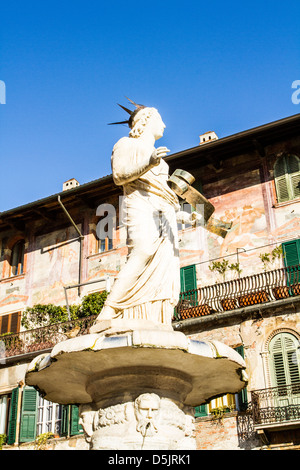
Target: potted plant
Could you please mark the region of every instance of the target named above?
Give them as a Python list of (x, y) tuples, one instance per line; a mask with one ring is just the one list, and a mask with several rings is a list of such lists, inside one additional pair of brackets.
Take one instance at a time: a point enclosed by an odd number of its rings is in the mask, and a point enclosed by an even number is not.
[(179, 308), (179, 313), (181, 321), (182, 320), (197, 317), (208, 315), (212, 312), (212, 309), (209, 305), (205, 304), (193, 306), (188, 306), (184, 307), (184, 304), (185, 303), (182, 304), (183, 308)]
[(6, 444), (7, 440), (7, 435), (5, 434), (0, 434), (0, 450), (2, 450), (3, 445)]
[(51, 432), (47, 432), (40, 434), (35, 440), (35, 449), (38, 450), (46, 450), (48, 445), (48, 442), (49, 440), (54, 438), (56, 436)]
[(213, 261), (209, 267), (210, 271), (216, 271), (220, 275), (223, 282), (225, 282), (226, 274), (226, 273), (228, 269), (229, 261), (224, 259), (221, 261)]
[[(212, 271), (217, 271), (221, 277), (223, 281), (224, 282), (225, 282), (227, 270), (231, 270), (231, 271), (236, 273), (236, 275), (240, 275), (242, 271), (239, 263), (235, 263), (229, 264), (228, 260), (223, 259), (222, 261), (211, 262), (213, 263), (208, 267)], [(237, 301), (235, 298), (231, 297), (226, 297), (221, 300), (221, 304), (224, 311), (234, 310), (237, 306)]]
[[(268, 267), (273, 265), (277, 260), (281, 260), (283, 252), (282, 247), (281, 245), (280, 245), (276, 247), (269, 253), (263, 253), (259, 255), (260, 258), (264, 266), (264, 271), (266, 272)], [(280, 285), (272, 288), (272, 293), (273, 291), (274, 296), (277, 300), (289, 297), (290, 293), (289, 292), (289, 287), (285, 285)]]

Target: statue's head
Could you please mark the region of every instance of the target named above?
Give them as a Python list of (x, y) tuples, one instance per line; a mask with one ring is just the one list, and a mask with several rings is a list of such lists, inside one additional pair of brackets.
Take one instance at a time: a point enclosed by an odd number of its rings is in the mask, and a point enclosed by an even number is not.
[(156, 141), (163, 136), (165, 125), (159, 113), (155, 108), (146, 107), (137, 111), (132, 121), (131, 130), (129, 133), (130, 137), (136, 138), (141, 136), (145, 131), (150, 132), (154, 137)]
[(147, 107), (143, 105), (136, 104), (136, 103), (129, 99), (128, 99), (133, 105), (134, 103), (136, 109), (132, 111), (122, 105), (118, 105), (127, 112), (130, 116), (128, 120), (114, 123), (110, 124), (128, 124), (131, 130), (129, 134), (131, 138), (132, 137), (137, 138), (141, 136), (145, 131), (149, 132), (153, 135), (156, 140), (162, 137), (164, 132), (165, 126), (159, 113), (156, 108)]

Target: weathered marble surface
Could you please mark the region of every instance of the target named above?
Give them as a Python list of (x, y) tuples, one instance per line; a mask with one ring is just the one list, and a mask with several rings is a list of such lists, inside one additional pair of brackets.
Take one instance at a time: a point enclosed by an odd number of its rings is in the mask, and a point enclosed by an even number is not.
[[(236, 393), (246, 386), (245, 363), (241, 356), (232, 349), (216, 341), (207, 342), (190, 340), (182, 333), (169, 330), (150, 329), (132, 329), (120, 334), (113, 333), (109, 336), (100, 333), (83, 336), (67, 340), (56, 345), (50, 354), (36, 357), (29, 366), (26, 375), (26, 384), (36, 387), (48, 400), (63, 404), (80, 403), (81, 420), (90, 446), (95, 449), (147, 449), (193, 448), (194, 442), (192, 434), (193, 420), (191, 408), (201, 404), (216, 396), (226, 393)], [(140, 412), (141, 422), (136, 417)], [(141, 405), (142, 399), (148, 403)]]

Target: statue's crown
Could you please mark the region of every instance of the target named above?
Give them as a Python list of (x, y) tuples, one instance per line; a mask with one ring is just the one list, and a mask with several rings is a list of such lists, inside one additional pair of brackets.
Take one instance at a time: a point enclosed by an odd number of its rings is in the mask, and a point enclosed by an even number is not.
[(136, 109), (132, 111), (124, 106), (119, 104), (118, 105), (130, 115), (129, 119), (124, 121), (118, 122), (109, 123), (109, 125), (124, 124), (128, 124), (129, 127), (132, 128), (133, 121), (136, 114), (142, 109), (146, 107), (146, 106), (139, 104), (136, 103), (130, 99), (126, 97), (128, 101), (134, 105)]

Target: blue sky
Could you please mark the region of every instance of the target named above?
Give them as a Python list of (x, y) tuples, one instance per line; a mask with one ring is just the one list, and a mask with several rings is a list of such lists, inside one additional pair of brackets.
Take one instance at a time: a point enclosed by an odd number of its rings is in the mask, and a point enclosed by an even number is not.
[(300, 1), (189, 1), (181, 2), (165, 0), (146, 2), (106, 2), (91, 0), (42, 0), (11, 0), (0, 3), (0, 79), (6, 83), (6, 105), (0, 105), (0, 160), (1, 164), (0, 211), (19, 206), (61, 191), (63, 182), (73, 176), (82, 184), (109, 174), (111, 149), (117, 140), (128, 133), (126, 126), (107, 126), (109, 122), (126, 119), (126, 115), (115, 103), (127, 104), (125, 95), (137, 102), (158, 108), (167, 127), (159, 145), (166, 145), (173, 153), (198, 145), (200, 134), (213, 129), (220, 138), (298, 113), (300, 106), (292, 103), (292, 82), (300, 79), (300, 34), (299, 29)]

